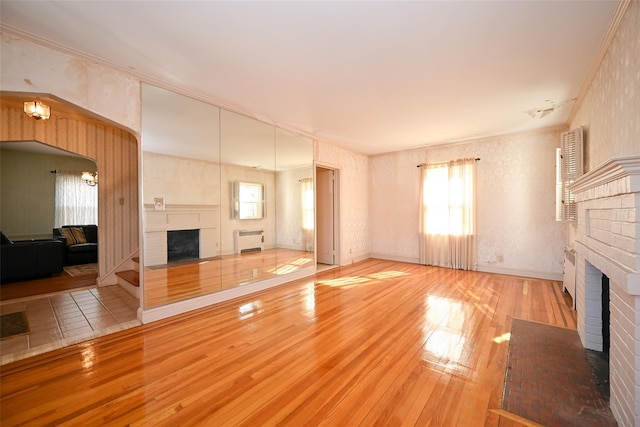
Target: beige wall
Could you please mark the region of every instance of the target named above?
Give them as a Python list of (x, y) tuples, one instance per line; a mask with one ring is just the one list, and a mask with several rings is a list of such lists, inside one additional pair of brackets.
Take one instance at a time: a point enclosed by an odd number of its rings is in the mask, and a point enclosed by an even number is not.
[[(219, 210), (219, 222), (218, 227), (220, 248), (219, 252), (224, 255), (234, 253), (234, 241), (233, 232), (237, 229), (263, 229), (265, 233), (265, 248), (275, 248), (276, 233), (275, 173), (270, 171), (227, 164), (220, 165), (215, 162), (183, 158), (143, 151), (143, 197), (145, 205), (152, 205), (154, 197), (163, 197), (166, 204), (189, 205), (216, 205)], [(236, 180), (264, 184), (267, 199), (265, 219), (247, 220), (236, 220), (231, 218), (230, 199), (231, 183)]]
[(370, 253), (369, 226), (369, 164), (368, 157), (322, 141), (316, 141), (314, 157), (319, 166), (325, 166), (339, 170), (340, 226), (340, 237), (339, 248), (340, 263), (343, 265), (369, 257)]
[(0, 69), (0, 86), (3, 91), (21, 92), (39, 94), (49, 94), (69, 102), (85, 110), (96, 114), (118, 125), (129, 129), (136, 135), (140, 133), (140, 82), (131, 76), (93, 61), (86, 61), (22, 39), (0, 33), (0, 51), (2, 62)]
[(640, 153), (640, 1), (631, 2), (593, 79), (588, 86), (586, 94), (570, 124), (571, 128), (584, 126), (586, 139), (586, 159), (585, 166), (587, 171), (592, 169), (613, 157), (636, 155)]
[[(593, 79), (589, 84), (583, 100), (578, 106), (576, 113), (570, 123), (570, 128), (583, 127), (585, 142), (585, 171), (591, 170), (613, 157), (640, 155), (640, 71), (640, 8), (640, 2), (634, 1), (629, 5)], [(575, 225), (568, 225), (568, 244), (572, 246), (576, 233)]]
[(434, 163), (469, 157), (481, 158), (477, 165), (477, 188), (478, 270), (561, 279), (565, 233), (564, 225), (555, 221), (555, 150), (564, 127), (476, 140), (462, 144), (441, 146), (428, 149), (398, 152), (370, 158), (371, 179), (370, 194), (371, 253), (376, 257), (418, 262), (418, 232), (419, 164), (426, 162)]
[(79, 171), (92, 171), (96, 170), (95, 162), (83, 158), (66, 155), (51, 155), (3, 149), (0, 142), (0, 229), (15, 240), (35, 238), (50, 238), (54, 227), (55, 207), (55, 174), (51, 173), (52, 170)]

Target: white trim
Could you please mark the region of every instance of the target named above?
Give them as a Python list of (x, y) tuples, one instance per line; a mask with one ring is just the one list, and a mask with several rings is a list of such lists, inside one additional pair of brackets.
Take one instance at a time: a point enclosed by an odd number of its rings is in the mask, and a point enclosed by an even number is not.
[(599, 186), (605, 185), (624, 178), (629, 178), (629, 188), (608, 188), (606, 193), (599, 195), (599, 197), (612, 197), (619, 194), (640, 192), (640, 156), (633, 156), (615, 157), (601, 164), (583, 175), (574, 182), (569, 188), (579, 197), (578, 201), (584, 201), (586, 198), (578, 194)]
[(564, 278), (563, 273), (549, 272), (533, 270), (519, 269), (515, 269), (500, 267), (484, 264), (479, 264), (477, 270), (477, 271), (482, 272), (515, 276), (535, 278), (535, 279), (550, 280), (563, 282)]
[(419, 257), (406, 257), (390, 254), (372, 253), (370, 258), (401, 262), (416, 264), (419, 264)]

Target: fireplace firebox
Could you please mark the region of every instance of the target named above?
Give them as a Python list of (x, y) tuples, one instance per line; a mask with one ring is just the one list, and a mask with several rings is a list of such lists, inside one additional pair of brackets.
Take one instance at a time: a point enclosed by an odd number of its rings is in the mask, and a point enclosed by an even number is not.
[(199, 236), (200, 232), (197, 228), (192, 230), (177, 230), (167, 231), (167, 259), (169, 263), (193, 259), (198, 259), (200, 256), (199, 246), (200, 248)]

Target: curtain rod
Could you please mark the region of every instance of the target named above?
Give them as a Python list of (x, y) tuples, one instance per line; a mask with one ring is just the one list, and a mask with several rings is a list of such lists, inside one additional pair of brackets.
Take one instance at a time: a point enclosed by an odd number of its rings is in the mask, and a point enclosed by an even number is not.
[(61, 170), (53, 169), (55, 170), (51, 170), (50, 173), (54, 174), (61, 173), (65, 173), (63, 172), (70, 173), (81, 173), (84, 171), (76, 170)]
[[(438, 162), (440, 163), (427, 164), (429, 163), (424, 163), (417, 165), (418, 168), (423, 167), (421, 166), (432, 165), (437, 165), (451, 163), (449, 162)], [(473, 159), (476, 161), (480, 161), (482, 159), (478, 158)]]

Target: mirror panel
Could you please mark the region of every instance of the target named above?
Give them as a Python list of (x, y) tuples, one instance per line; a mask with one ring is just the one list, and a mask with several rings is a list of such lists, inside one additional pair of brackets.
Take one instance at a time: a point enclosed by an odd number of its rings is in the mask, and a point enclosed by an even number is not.
[(314, 267), (314, 196), (313, 173), (313, 141), (309, 138), (277, 127), (276, 132), (276, 222), (277, 272), (281, 275), (291, 273), (303, 268)]
[[(222, 182), (223, 193), (222, 240), (222, 253), (223, 257), (222, 272), (224, 289), (269, 278), (274, 276), (276, 267), (274, 250), (275, 242), (275, 129), (272, 125), (226, 110), (221, 110), (221, 154)], [(234, 192), (239, 183), (251, 184), (256, 188), (261, 188), (260, 216), (256, 218), (239, 219), (235, 213), (241, 210), (239, 204), (243, 203)]]
[(220, 232), (221, 202), (220, 171), (219, 108), (154, 86), (144, 84), (142, 90), (142, 177), (143, 181), (144, 291), (144, 308), (151, 308), (221, 290)]
[[(142, 170), (144, 214), (143, 224), (144, 308), (151, 308), (283, 275), (314, 265), (313, 194), (313, 143), (311, 139), (257, 120), (147, 84), (142, 85)], [(199, 256), (193, 256), (193, 243), (186, 249), (182, 242), (193, 238), (172, 235), (175, 231), (193, 235), (193, 230), (199, 230)], [(243, 196), (241, 187), (249, 191), (248, 199)], [(186, 254), (190, 259), (179, 259)], [(245, 219), (241, 212), (248, 212)]]

